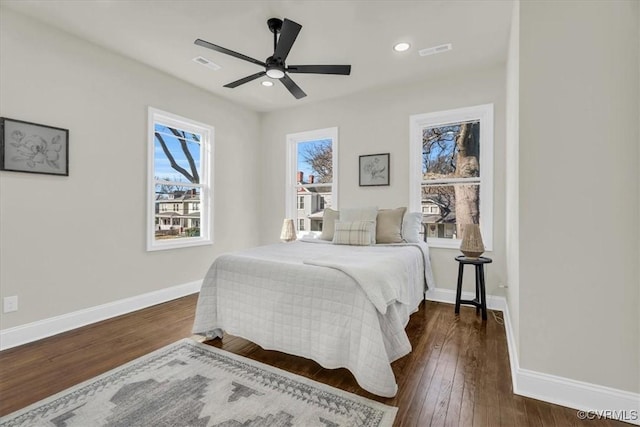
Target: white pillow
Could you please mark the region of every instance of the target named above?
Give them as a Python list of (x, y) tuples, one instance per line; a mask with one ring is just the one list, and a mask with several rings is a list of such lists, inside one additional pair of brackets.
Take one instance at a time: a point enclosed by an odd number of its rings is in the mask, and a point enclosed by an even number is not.
[(402, 230), (402, 236), (404, 241), (408, 243), (417, 243), (421, 241), (420, 234), (422, 226), (422, 214), (418, 212), (406, 212), (403, 219)]
[(323, 216), (323, 229), (319, 238), (325, 240), (332, 241), (334, 236), (335, 221), (339, 218), (340, 212), (336, 210), (329, 208), (325, 208)]
[(352, 222), (336, 221), (333, 242), (334, 244), (345, 245), (350, 245), (367, 246), (371, 244), (371, 236), (374, 235), (375, 226), (375, 222), (371, 221), (356, 221)]
[(375, 233), (376, 226), (375, 226), (377, 217), (378, 209), (375, 205), (372, 207), (358, 208), (344, 209), (340, 210), (340, 215), (339, 220), (344, 222), (365, 221), (371, 221), (374, 223), (373, 230), (371, 237), (371, 244), (376, 244), (376, 231)]

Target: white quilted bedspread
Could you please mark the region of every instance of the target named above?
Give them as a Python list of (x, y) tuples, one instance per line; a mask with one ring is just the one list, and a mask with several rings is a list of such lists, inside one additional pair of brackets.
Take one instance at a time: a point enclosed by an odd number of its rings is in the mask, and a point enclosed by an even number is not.
[[(203, 282), (197, 306), (193, 333), (221, 337), (223, 331), (249, 340), (266, 349), (281, 351), (314, 360), (326, 368), (344, 367), (351, 371), (361, 387), (377, 395), (391, 398), (398, 390), (390, 364), (412, 350), (404, 329), (411, 313), (417, 310), (425, 291), (424, 282), (433, 283), (427, 245), (423, 243), (400, 245), (382, 245), (359, 247), (297, 241), (264, 246), (219, 256), (212, 265)], [(361, 284), (356, 281), (376, 274), (376, 270), (385, 273), (377, 277), (406, 277), (407, 283), (399, 288), (397, 283), (390, 283), (396, 290), (383, 292), (401, 292), (403, 302), (389, 302), (384, 312), (377, 309), (364, 290), (370, 283)], [(371, 259), (369, 273), (360, 276), (347, 274), (337, 263), (341, 256), (350, 259), (355, 256)], [(401, 276), (391, 275), (381, 259), (384, 253), (390, 254), (395, 265), (402, 270)], [(322, 264), (330, 259), (331, 266), (312, 265), (315, 258)], [(359, 260), (357, 268), (364, 268)]]

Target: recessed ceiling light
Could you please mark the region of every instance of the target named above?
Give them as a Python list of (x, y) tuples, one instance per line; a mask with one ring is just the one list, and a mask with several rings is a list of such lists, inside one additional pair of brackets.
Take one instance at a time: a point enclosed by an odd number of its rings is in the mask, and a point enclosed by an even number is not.
[(409, 49), (410, 48), (410, 44), (406, 42), (401, 42), (394, 45), (393, 49), (398, 52), (403, 52)]
[(264, 86), (269, 87), (273, 86), (273, 82), (266, 80), (264, 81), (263, 81), (260, 83)]

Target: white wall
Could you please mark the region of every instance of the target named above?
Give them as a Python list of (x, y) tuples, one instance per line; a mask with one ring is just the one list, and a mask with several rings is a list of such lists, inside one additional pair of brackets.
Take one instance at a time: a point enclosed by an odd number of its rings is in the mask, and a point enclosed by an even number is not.
[[(63, 127), (70, 129), (70, 177), (64, 177), (0, 171), (0, 297), (19, 295), (19, 311), (1, 315), (0, 320), (3, 329), (201, 279), (215, 256), (219, 253), (256, 244), (259, 223), (257, 199), (246, 194), (254, 194), (260, 165), (256, 150), (259, 138), (259, 115), (157, 71), (3, 8), (0, 15), (0, 116)], [(214, 245), (150, 253), (145, 251), (146, 207), (146, 141), (147, 106), (152, 106), (215, 126), (215, 201)]]
[[(495, 128), (494, 164), (504, 165), (505, 72), (503, 64), (496, 64), (494, 68), (470, 70), (461, 75), (451, 75), (428, 81), (411, 82), (293, 109), (268, 113), (263, 116), (262, 137), (262, 156), (264, 160), (262, 175), (262, 214), (261, 243), (277, 242), (284, 214), (285, 192), (285, 138), (288, 133), (338, 126), (339, 135), (339, 208), (358, 207), (376, 205), (382, 209), (409, 205), (409, 119), (410, 115), (494, 102)], [(488, 294), (498, 294), (497, 284), (505, 281), (504, 180), (504, 168), (496, 168), (494, 178), (494, 250), (486, 255), (494, 257), (494, 263), (486, 268)], [(358, 160), (360, 154), (391, 153), (390, 187), (358, 187)], [(460, 251), (449, 249), (432, 249), (432, 259), (437, 287), (455, 289), (457, 274), (457, 265), (454, 258)], [(473, 290), (472, 280), (464, 283), (467, 290)], [(473, 279), (472, 271), (468, 269), (465, 279)]]
[(514, 335), (514, 345), (517, 353), (519, 348), (519, 253), (520, 249), (519, 222), (519, 206), (520, 202), (519, 191), (519, 82), (519, 43), (520, 29), (519, 25), (520, 9), (520, 0), (514, 2), (508, 52), (506, 84), (506, 109), (505, 174), (506, 178), (505, 203), (506, 208), (505, 217), (506, 274), (507, 278), (507, 285), (506, 294), (510, 321)]
[(573, 1), (527, 2), (520, 4), (520, 112), (519, 116), (520, 280), (520, 366), (527, 369), (639, 393), (640, 330), (639, 325), (639, 175), (639, 72), (638, 1), (602, 1), (582, 2), (578, 8)]

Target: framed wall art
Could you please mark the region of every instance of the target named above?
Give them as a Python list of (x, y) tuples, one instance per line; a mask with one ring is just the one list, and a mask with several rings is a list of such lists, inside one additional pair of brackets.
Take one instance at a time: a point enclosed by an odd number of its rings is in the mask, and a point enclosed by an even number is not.
[(359, 156), (359, 186), (390, 186), (390, 154), (388, 153), (383, 154), (363, 155)]
[(68, 154), (69, 130), (40, 124), (6, 118), (0, 118), (0, 170), (6, 171), (25, 172), (65, 176), (69, 176)]

